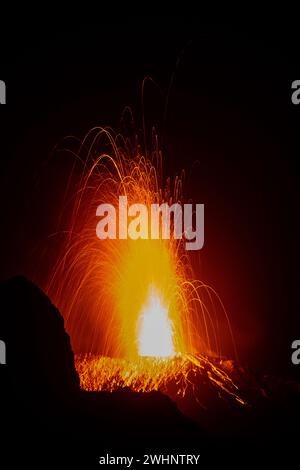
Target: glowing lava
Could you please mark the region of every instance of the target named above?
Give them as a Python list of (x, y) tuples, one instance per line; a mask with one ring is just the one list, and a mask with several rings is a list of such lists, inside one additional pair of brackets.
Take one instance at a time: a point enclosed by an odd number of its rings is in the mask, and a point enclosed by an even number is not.
[(173, 329), (171, 320), (168, 317), (168, 308), (163, 305), (158, 292), (153, 285), (149, 290), (149, 296), (146, 304), (142, 309), (138, 322), (138, 351), (140, 356), (159, 357), (163, 358), (172, 357), (175, 353), (173, 343)]

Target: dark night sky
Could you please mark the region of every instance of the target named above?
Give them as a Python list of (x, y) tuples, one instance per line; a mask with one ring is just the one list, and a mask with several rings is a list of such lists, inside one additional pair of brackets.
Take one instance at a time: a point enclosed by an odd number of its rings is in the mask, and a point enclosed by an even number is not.
[[(202, 25), (199, 19), (162, 18), (136, 18), (110, 24), (106, 21), (88, 25), (63, 24), (41, 29), (26, 27), (1, 32), (0, 78), (7, 83), (7, 106), (0, 106), (1, 158), (1, 279), (20, 272), (32, 277), (38, 260), (37, 254), (54, 224), (65, 173), (49, 166), (49, 156), (54, 146), (67, 134), (82, 137), (94, 125), (108, 125), (118, 129), (123, 108), (128, 104), (132, 107), (136, 121), (141, 127), (141, 82), (148, 74), (160, 85), (162, 94), (150, 85), (146, 87), (145, 110), (147, 126), (155, 125), (161, 136), (165, 160), (165, 174), (175, 176), (183, 166), (188, 171), (196, 159), (200, 162), (193, 170), (188, 189), (193, 201), (205, 203), (205, 247), (201, 253), (201, 278), (214, 286), (223, 300), (231, 319), (242, 361), (253, 366), (299, 374), (298, 369), (290, 364), (291, 342), (300, 336), (298, 291), (299, 243), (298, 212), (299, 196), (297, 164), (299, 152), (300, 108), (291, 103), (291, 82), (300, 78), (296, 47), (299, 40), (296, 31), (284, 35), (278, 30), (240, 28), (230, 25)], [(164, 104), (171, 78), (176, 68), (165, 115)]]

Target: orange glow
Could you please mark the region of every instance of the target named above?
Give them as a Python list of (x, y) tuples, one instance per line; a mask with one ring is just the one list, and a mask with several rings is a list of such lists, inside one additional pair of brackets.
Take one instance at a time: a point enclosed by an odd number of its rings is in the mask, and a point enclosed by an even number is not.
[[(114, 266), (119, 275), (114, 279), (110, 281), (112, 285), (112, 298), (116, 299), (116, 308), (122, 333), (122, 341), (125, 352), (124, 356), (128, 358), (134, 358), (137, 354), (153, 356), (156, 350), (159, 356), (167, 356), (173, 354), (174, 349), (178, 352), (183, 352), (185, 347), (181, 331), (180, 315), (176, 293), (177, 282), (175, 261), (169, 251), (167, 242), (160, 240), (126, 240), (126, 247), (119, 255), (118, 264)], [(158, 344), (159, 339), (165, 340), (166, 344)], [(161, 319), (161, 324), (156, 323)], [(148, 343), (152, 341), (152, 346)]]

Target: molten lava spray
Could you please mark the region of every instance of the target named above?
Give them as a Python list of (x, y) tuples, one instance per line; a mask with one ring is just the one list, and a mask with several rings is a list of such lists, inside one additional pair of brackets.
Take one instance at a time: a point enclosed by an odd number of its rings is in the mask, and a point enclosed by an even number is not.
[[(203, 367), (209, 363), (207, 355), (220, 356), (222, 348), (218, 328), (219, 315), (225, 317), (231, 335), (230, 325), (222, 303), (215, 291), (209, 286), (195, 278), (188, 253), (181, 239), (129, 239), (99, 240), (96, 235), (96, 209), (99, 204), (112, 204), (118, 211), (119, 196), (127, 196), (128, 204), (141, 203), (149, 208), (152, 203), (183, 203), (184, 172), (173, 180), (167, 179), (164, 184), (162, 169), (162, 157), (158, 144), (157, 136), (153, 135), (152, 151), (144, 154), (136, 139), (134, 145), (120, 135), (114, 136), (110, 129), (96, 128), (89, 132), (77, 150), (71, 152), (77, 156), (68, 181), (61, 220), (67, 221), (66, 226), (59, 230), (63, 235), (62, 249), (47, 287), (48, 294), (64, 315), (66, 328), (71, 338), (73, 348), (77, 356), (76, 364), (80, 375), (82, 387), (91, 390), (115, 389), (125, 386), (144, 391), (158, 389), (172, 377), (177, 377), (177, 384), (187, 379), (186, 370), (190, 367)], [(210, 363), (213, 373), (208, 374), (210, 380), (231, 394), (236, 394), (235, 387), (226, 374)], [(178, 394), (184, 390), (186, 386), (178, 386)]]
[(139, 356), (158, 357), (165, 358), (174, 356), (175, 352), (174, 350), (173, 331), (172, 321), (169, 319), (168, 308), (162, 304), (159, 293), (151, 284), (149, 291), (147, 302), (141, 311), (138, 321), (137, 337), (138, 339), (138, 352)]

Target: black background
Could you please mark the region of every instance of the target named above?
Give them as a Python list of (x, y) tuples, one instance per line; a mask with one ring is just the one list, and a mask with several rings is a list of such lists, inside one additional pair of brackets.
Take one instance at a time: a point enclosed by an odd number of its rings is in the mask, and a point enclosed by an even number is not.
[(110, 20), (99, 16), (97, 22), (88, 24), (65, 22), (42, 27), (26, 24), (1, 30), (0, 79), (5, 80), (7, 88), (7, 104), (0, 107), (1, 209), (0, 279), (20, 273), (34, 278), (39, 259), (39, 250), (44, 247), (56, 221), (57, 210), (65, 181), (66, 171), (64, 161), (53, 168), (49, 163), (49, 157), (55, 145), (67, 134), (82, 138), (91, 127), (101, 125), (121, 129), (120, 119), (125, 106), (131, 106), (138, 128), (142, 126), (141, 86), (144, 76), (151, 76), (160, 89), (147, 82), (144, 104), (147, 130), (154, 124), (161, 137), (165, 175), (175, 176), (183, 168), (192, 174), (186, 189), (194, 201), (205, 203), (205, 246), (200, 254), (199, 277), (214, 286), (222, 299), (229, 314), (242, 363), (263, 370), (298, 376), (300, 368), (291, 364), (291, 342), (300, 336), (298, 294), (299, 286), (298, 172), (300, 108), (291, 103), (291, 82), (300, 78), (297, 44), (299, 37), (297, 30), (262, 26), (243, 27), (230, 24), (204, 26), (198, 18), (160, 17), (141, 17)]

